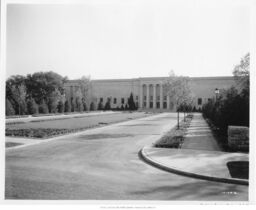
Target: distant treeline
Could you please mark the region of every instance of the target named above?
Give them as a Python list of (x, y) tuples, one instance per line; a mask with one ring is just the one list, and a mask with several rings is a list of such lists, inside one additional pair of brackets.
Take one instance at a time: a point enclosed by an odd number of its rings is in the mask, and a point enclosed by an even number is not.
[[(29, 115), (41, 113), (43, 114), (52, 113), (59, 113), (75, 111), (86, 111), (87, 107), (85, 101), (88, 88), (89, 80), (88, 78), (84, 77), (81, 78), (80, 87), (75, 94), (74, 100), (71, 101), (66, 98), (65, 94), (64, 83), (69, 79), (51, 71), (49, 72), (39, 72), (25, 76), (17, 75), (10, 77), (6, 82), (6, 115)], [(91, 104), (91, 110), (95, 107)]]
[(84, 76), (78, 80), (78, 86), (72, 95), (73, 96), (66, 95), (64, 85), (68, 78), (60, 75), (52, 71), (48, 72), (39, 72), (25, 76), (18, 75), (12, 76), (6, 81), (6, 116), (19, 115), (45, 114), (52, 113), (77, 112), (100, 110), (136, 110), (137, 108), (134, 101), (132, 92), (127, 104), (113, 109), (111, 106), (111, 99), (109, 98), (104, 105), (101, 101), (97, 104), (94, 102), (89, 100), (88, 91), (89, 91), (90, 79)]

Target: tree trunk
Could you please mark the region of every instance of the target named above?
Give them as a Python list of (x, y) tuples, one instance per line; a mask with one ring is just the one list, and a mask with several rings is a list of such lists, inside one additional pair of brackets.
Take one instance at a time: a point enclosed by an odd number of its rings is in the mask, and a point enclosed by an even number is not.
[(177, 122), (178, 126), (178, 130), (180, 126), (179, 125), (179, 110), (177, 114), (178, 114), (177, 121), (178, 119), (178, 124)]

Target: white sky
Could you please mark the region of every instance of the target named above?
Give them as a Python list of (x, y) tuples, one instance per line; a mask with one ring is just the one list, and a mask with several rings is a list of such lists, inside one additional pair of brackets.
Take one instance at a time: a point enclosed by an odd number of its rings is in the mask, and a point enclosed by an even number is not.
[(250, 49), (250, 11), (248, 1), (244, 0), (217, 0), (213, 1), (205, 0), (153, 1), (145, 0), (117, 1), (113, 0), (105, 2), (98, 0), (86, 1), (82, 4), (35, 5), (23, 4), (12, 4), (7, 6), (7, 60), (6, 64), (7, 72), (6, 76), (19, 74), (23, 75), (40, 71), (54, 71), (71, 79), (79, 78), (84, 75), (90, 75), (92, 79), (126, 78), (168, 76), (169, 71), (173, 69), (177, 75), (196, 76), (221, 76), (232, 75), (233, 68)]

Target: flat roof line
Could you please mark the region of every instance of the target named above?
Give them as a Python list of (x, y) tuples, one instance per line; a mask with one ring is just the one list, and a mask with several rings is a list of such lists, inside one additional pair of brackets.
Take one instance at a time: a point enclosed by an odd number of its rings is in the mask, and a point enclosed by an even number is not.
[[(132, 81), (149, 80), (155, 80), (153, 79), (159, 80), (163, 79), (164, 80), (169, 78), (167, 77), (140, 77), (138, 78), (122, 79), (93, 79), (90, 81), (95, 82), (104, 82), (104, 81), (108, 82), (112, 81), (113, 82), (125, 81), (129, 82)], [(233, 81), (234, 77), (232, 76), (216, 76), (212, 77), (188, 77), (189, 79), (196, 80), (212, 80), (225, 79), (232, 79)], [(78, 79), (74, 79), (76, 80), (67, 80), (68, 83), (76, 82), (81, 81)]]

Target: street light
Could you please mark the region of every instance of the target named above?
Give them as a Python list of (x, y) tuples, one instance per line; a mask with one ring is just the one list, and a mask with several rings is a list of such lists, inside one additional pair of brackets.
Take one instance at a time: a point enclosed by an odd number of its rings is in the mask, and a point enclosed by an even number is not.
[(219, 93), (220, 92), (218, 88), (216, 88), (214, 92), (215, 92), (216, 100), (217, 101)]

